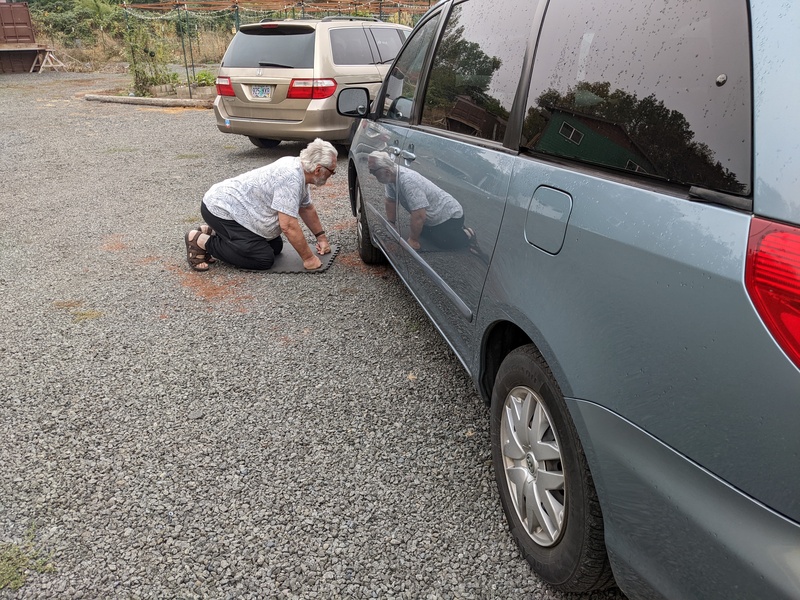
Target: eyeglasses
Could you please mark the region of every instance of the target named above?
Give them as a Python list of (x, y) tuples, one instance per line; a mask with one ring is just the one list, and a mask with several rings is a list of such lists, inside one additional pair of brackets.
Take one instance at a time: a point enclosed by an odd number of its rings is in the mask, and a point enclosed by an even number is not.
[(320, 164), (319, 165), (319, 166), (327, 170), (330, 174), (330, 176), (333, 176), (335, 173), (335, 169), (333, 170), (324, 165)]

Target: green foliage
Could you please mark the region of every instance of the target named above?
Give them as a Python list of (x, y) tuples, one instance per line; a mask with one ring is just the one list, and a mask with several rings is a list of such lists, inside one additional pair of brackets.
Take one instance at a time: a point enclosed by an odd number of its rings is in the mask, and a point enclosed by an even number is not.
[(197, 72), (195, 78), (195, 82), (200, 86), (211, 86), (215, 85), (216, 79), (215, 75), (210, 71), (205, 69)]
[(503, 118), (507, 117), (507, 111), (503, 110), (497, 100), (487, 94), (493, 75), (501, 67), (501, 60), (496, 57), (491, 57), (484, 53), (479, 43), (467, 41), (464, 37), (464, 27), (459, 25), (460, 7), (456, 7), (438, 49), (426, 98), (426, 104), (432, 107), (447, 107), (453, 105), (457, 96), (465, 95), (478, 103), (491, 113)]
[(35, 528), (31, 528), (22, 544), (9, 543), (0, 544), (0, 590), (8, 588), (12, 590), (18, 590), (23, 586), (30, 572), (44, 573), (53, 572), (54, 568), (49, 558), (40, 556), (39, 550), (34, 547), (33, 542)]
[(124, 26), (122, 10), (117, 5), (113, 5), (103, 0), (36, 0), (30, 4), (31, 15), (37, 29), (52, 39), (56, 39), (68, 47), (97, 44), (98, 32), (104, 31), (113, 36), (118, 34)]
[(140, 24), (135, 23), (126, 31), (126, 51), (130, 65), (130, 71), (133, 77), (133, 87), (136, 94), (140, 96), (149, 96), (151, 86), (175, 83), (180, 79), (177, 74), (168, 69), (169, 55), (169, 49), (160, 39), (150, 36), (146, 28)]

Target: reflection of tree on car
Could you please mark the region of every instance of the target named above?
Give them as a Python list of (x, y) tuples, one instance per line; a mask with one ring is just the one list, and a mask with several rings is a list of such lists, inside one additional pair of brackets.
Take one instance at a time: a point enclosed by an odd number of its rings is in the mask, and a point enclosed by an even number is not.
[[(681, 112), (670, 109), (653, 94), (641, 99), (634, 94), (619, 89), (610, 92), (610, 82), (581, 82), (563, 94), (551, 87), (536, 99), (536, 106), (530, 108), (523, 125), (523, 138), (528, 147), (538, 151), (572, 157), (589, 162), (646, 173), (666, 180), (701, 183), (705, 186), (734, 193), (741, 192), (742, 186), (736, 175), (717, 161), (710, 147), (697, 139), (686, 118)], [(561, 128), (566, 119), (569, 125), (566, 134)], [(627, 147), (625, 152), (619, 151), (623, 146)]]
[(410, 213), (410, 222), (408, 244), (417, 251), (421, 246), (420, 239), (424, 238), (439, 248), (446, 249), (467, 248), (474, 239), (474, 232), (469, 228), (464, 227), (464, 215), (462, 206), (455, 198), (412, 169), (397, 165), (387, 153), (375, 151), (368, 156), (368, 170), (381, 183), (385, 186), (385, 208), (387, 220), (394, 225), (397, 219), (397, 202)]
[(495, 73), (499, 70), (502, 63), (501, 59), (487, 54), (478, 42), (471, 41), (464, 37), (464, 27), (458, 24), (462, 7), (454, 7), (446, 35), (442, 38), (432, 70), (429, 87), (425, 99), (426, 109), (423, 121), (429, 124), (440, 121), (449, 130), (501, 141), (509, 113), (497, 99), (489, 94), (490, 84)]

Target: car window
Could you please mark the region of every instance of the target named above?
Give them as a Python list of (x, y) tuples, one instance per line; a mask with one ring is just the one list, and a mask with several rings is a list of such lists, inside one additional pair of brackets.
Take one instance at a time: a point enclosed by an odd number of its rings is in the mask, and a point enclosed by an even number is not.
[(745, 0), (653, 0), (649, 2), (609, 3), (602, 0), (560, 0), (549, 5), (537, 49), (520, 145), (533, 151), (583, 161), (674, 182), (747, 195), (751, 187), (751, 120), (749, 34)]
[(221, 67), (248, 68), (262, 66), (284, 66), (290, 68), (313, 68), (315, 36), (315, 29), (308, 27), (286, 27), (264, 25), (258, 28), (241, 29), (234, 37), (223, 58)]
[(333, 62), (338, 65), (367, 65), (377, 62), (370, 49), (366, 32), (360, 28), (343, 28), (330, 30), (330, 37)]
[(383, 115), (389, 118), (402, 121), (408, 121), (412, 111), (416, 90), (419, 85), (421, 72), (429, 49), (435, 37), (441, 16), (441, 11), (417, 27), (402, 53), (398, 58), (387, 80), (383, 105)]
[(493, 4), (481, 2), (463, 2), (453, 8), (433, 60), (423, 108), (421, 122), (426, 125), (496, 141), (502, 141), (521, 72), (525, 46), (531, 32), (531, 26), (537, 3), (529, 0), (508, 0), (499, 12)]
[(405, 39), (405, 31), (403, 30), (385, 27), (372, 27), (368, 29), (377, 47), (379, 55), (378, 60), (379, 64), (386, 64), (390, 62), (395, 58), (401, 47)]

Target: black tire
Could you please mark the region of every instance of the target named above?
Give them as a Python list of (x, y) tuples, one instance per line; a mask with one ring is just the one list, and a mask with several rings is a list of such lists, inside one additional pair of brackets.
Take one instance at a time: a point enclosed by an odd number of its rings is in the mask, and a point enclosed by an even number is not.
[(513, 350), (502, 362), (492, 391), (491, 430), (493, 464), (501, 501), (509, 527), (522, 555), (541, 578), (554, 587), (565, 592), (582, 593), (609, 587), (614, 584), (605, 546), (602, 513), (583, 449), (558, 385), (543, 358), (532, 344)]
[(281, 142), (281, 140), (277, 140), (271, 139), (248, 136), (248, 138), (252, 144), (260, 148), (268, 149), (277, 147)]
[(366, 217), (359, 183), (356, 181), (354, 186), (356, 197), (355, 204), (357, 215), (357, 244), (359, 255), (364, 263), (372, 265), (386, 264), (386, 258), (381, 250), (373, 245), (371, 241), (369, 226)]

